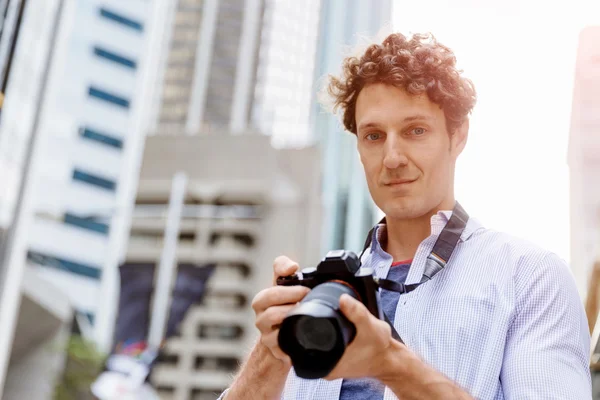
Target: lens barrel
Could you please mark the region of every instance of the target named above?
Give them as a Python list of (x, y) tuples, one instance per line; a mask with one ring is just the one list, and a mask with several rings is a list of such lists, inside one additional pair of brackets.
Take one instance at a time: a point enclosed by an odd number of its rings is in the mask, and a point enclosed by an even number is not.
[(355, 326), (339, 311), (339, 299), (342, 294), (347, 294), (357, 299), (355, 291), (345, 284), (337, 282), (327, 282), (316, 286), (284, 320), (281, 325), (278, 339), (280, 347), (291, 359), (297, 376), (306, 379), (318, 379), (327, 376), (334, 368), (342, 356), (347, 346), (353, 339), (356, 333)]

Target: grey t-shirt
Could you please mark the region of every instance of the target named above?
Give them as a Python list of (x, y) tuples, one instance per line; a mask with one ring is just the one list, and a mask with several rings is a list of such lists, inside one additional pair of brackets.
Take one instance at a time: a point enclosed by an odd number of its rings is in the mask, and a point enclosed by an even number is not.
[[(344, 380), (342, 384), (339, 400), (383, 400), (384, 390), (384, 385), (375, 379), (367, 378), (362, 379), (352, 379)], [(381, 289), (381, 305), (385, 313), (392, 323), (394, 323), (396, 309), (400, 294), (399, 293)], [(388, 272), (387, 279), (401, 283), (405, 282), (410, 267), (410, 263), (394, 263)]]

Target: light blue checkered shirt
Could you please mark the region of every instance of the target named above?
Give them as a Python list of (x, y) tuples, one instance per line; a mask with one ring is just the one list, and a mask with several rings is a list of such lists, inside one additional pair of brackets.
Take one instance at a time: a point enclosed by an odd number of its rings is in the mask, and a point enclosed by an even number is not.
[[(589, 369), (590, 341), (586, 316), (571, 273), (567, 264), (554, 254), (506, 234), (483, 228), (477, 220), (471, 218), (448, 264), (431, 280), (410, 293), (400, 296), (394, 320), (394, 326), (407, 345), (426, 362), (462, 387), (477, 399), (591, 399), (591, 383)], [(298, 378), (292, 371), (287, 378), (282, 400), (338, 400), (342, 381), (306, 380)], [(439, 234), (452, 214), (444, 210), (431, 218), (432, 234), (419, 245), (405, 284), (417, 283), (421, 280), (426, 260)], [(386, 233), (384, 224), (374, 230), (374, 239), (370, 250), (363, 258), (363, 265), (372, 267), (379, 278), (386, 277), (393, 258), (380, 248), (380, 240)], [(386, 387), (384, 400), (397, 399)]]

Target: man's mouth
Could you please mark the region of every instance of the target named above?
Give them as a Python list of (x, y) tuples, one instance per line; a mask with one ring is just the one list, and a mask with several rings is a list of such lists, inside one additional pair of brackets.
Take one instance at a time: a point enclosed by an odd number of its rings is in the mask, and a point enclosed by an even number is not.
[(417, 180), (415, 179), (393, 179), (395, 180), (391, 180), (384, 183), (385, 186), (400, 186), (409, 184)]

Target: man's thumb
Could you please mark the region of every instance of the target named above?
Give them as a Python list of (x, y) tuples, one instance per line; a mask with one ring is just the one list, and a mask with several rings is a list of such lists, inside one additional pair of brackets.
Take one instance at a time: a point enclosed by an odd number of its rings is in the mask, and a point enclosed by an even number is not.
[(368, 317), (369, 312), (363, 304), (357, 300), (346, 294), (343, 294), (340, 298), (340, 309), (347, 319), (355, 324), (359, 323)]

